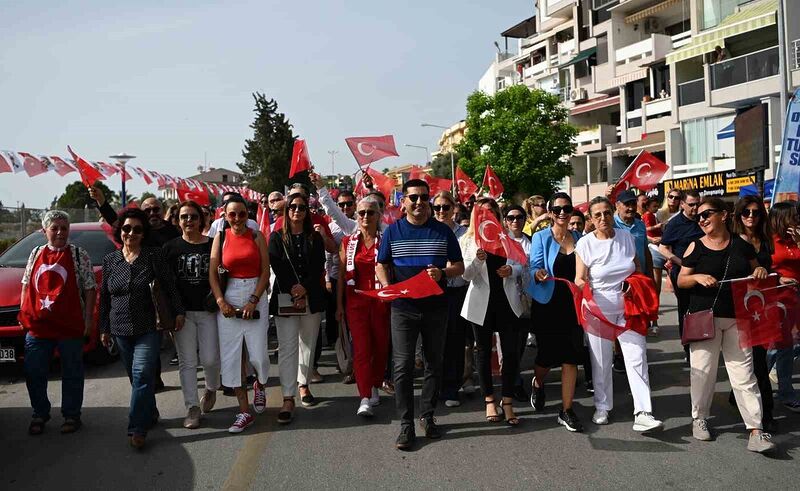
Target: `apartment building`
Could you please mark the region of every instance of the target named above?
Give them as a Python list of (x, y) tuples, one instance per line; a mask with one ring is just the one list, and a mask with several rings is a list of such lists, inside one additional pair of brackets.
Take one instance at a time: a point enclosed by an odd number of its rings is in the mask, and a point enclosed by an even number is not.
[[(561, 186), (578, 202), (602, 193), (609, 181), (615, 181), (641, 150), (648, 150), (671, 165), (666, 179), (671, 185), (724, 184), (705, 191), (711, 194), (736, 195), (740, 186), (752, 182), (752, 167), (764, 165), (770, 178), (775, 146), (781, 141), (781, 121), (779, 61), (782, 52), (787, 61), (787, 91), (800, 85), (800, 22), (784, 22), (785, 50), (779, 50), (778, 38), (778, 0), (536, 0), (532, 16), (501, 33), (505, 44), (479, 83), (479, 88), (490, 94), (516, 83), (558, 94), (570, 112), (570, 121), (579, 128), (576, 153), (570, 157), (574, 172)], [(786, 20), (800, 15), (800, 1), (784, 0)]]

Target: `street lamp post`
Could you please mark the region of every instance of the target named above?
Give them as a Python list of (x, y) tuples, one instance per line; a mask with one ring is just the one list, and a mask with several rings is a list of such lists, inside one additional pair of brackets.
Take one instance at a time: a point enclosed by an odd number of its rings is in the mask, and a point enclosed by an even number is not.
[(416, 148), (426, 150), (427, 162), (430, 162), (430, 154), (429, 150), (427, 146), (415, 145), (409, 144), (405, 144), (406, 147)]
[[(456, 185), (455, 173), (454, 154), (451, 147), (450, 152), (451, 168), (451, 176), (453, 191), (455, 195)], [(450, 128), (445, 126), (427, 123), (421, 123), (421, 127), (431, 127), (438, 128), (446, 130)]]
[(126, 163), (136, 157), (123, 152), (118, 154), (109, 156), (109, 158), (114, 159), (121, 165), (121, 203), (124, 208), (127, 202), (126, 189), (126, 182), (125, 178), (126, 172)]
[(331, 174), (334, 175), (335, 173), (334, 167), (335, 159), (335, 155), (340, 152), (337, 150), (329, 150), (328, 153), (331, 157)]

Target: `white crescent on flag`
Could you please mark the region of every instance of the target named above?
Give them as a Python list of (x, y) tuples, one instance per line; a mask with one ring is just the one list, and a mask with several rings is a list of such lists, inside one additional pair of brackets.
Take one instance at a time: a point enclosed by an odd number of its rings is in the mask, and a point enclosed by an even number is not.
[[(638, 166), (635, 173), (635, 176), (640, 179), (644, 177), (648, 177), (652, 175), (652, 172), (648, 169), (652, 168), (651, 164), (645, 162)], [(648, 170), (644, 176), (641, 175), (642, 170), (647, 166)]]
[[(369, 156), (373, 154), (376, 148), (374, 145), (368, 143), (362, 142), (361, 142), (357, 144), (357, 148), (358, 152), (364, 156)], [(368, 152), (364, 150), (365, 145), (366, 147), (367, 145), (370, 149)]]

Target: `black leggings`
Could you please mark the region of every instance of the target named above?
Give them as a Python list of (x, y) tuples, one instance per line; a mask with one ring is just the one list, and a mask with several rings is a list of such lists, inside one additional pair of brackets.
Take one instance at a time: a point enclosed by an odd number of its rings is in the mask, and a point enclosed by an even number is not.
[[(519, 371), (520, 339), (519, 331), (520, 323), (512, 311), (509, 315), (495, 315), (500, 313), (489, 312), (483, 326), (473, 324), (473, 330), (477, 347), (476, 366), (482, 391), (485, 397), (493, 396), (493, 386), (491, 364), (492, 349), (494, 345), (494, 332), (499, 333), (503, 359), (501, 375), (502, 383), (502, 397), (513, 397)], [(489, 311), (493, 310), (490, 304)]]

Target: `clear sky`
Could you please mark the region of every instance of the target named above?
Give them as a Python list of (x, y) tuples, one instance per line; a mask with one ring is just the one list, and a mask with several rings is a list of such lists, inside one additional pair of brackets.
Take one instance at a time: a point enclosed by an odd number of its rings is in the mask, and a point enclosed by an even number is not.
[[(106, 160), (111, 153), (126, 152), (138, 156), (132, 164), (181, 177), (191, 176), (206, 157), (213, 166), (237, 169), (244, 140), (251, 135), (254, 90), (275, 98), (299, 135), (307, 140), (312, 159), (323, 172), (330, 173), (330, 150), (337, 150), (335, 172), (355, 172), (356, 165), (343, 140), (349, 136), (394, 134), (401, 157), (379, 161), (380, 168), (425, 161), (425, 150), (405, 147), (405, 143), (436, 149), (441, 130), (419, 127), (424, 122), (449, 126), (464, 117), (466, 96), (473, 91), (496, 51), (492, 43), (501, 41), (500, 32), (533, 14), (533, 0), (414, 0), (393, 3), (385, 0), (203, 1), (18, 1), (0, 0), (3, 20), (0, 25), (0, 149), (65, 156), (68, 143), (88, 160)], [(45, 207), (77, 174), (60, 177), (53, 173), (34, 177), (0, 173), (0, 199), (7, 207), (23, 201), (28, 207)], [(127, 185), (135, 196), (149, 188), (137, 177)], [(106, 183), (118, 190), (118, 177)]]

